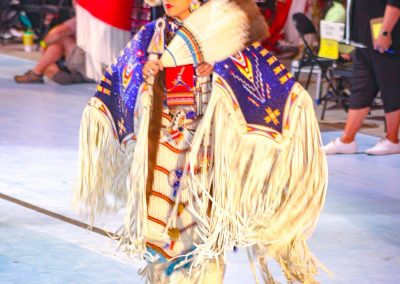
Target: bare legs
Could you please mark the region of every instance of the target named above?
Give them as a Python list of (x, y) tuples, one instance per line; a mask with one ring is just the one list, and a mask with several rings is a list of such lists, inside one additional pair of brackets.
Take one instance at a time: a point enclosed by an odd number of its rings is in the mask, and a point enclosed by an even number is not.
[(55, 43), (51, 44), (44, 52), (37, 65), (33, 68), (33, 72), (39, 75), (43, 75), (46, 69), (58, 61), (64, 55), (68, 57), (72, 52), (76, 45), (76, 42), (73, 36), (67, 36), (69, 37), (64, 37)]
[(386, 114), (387, 132), (387, 136), (385, 137), (389, 140), (394, 143), (398, 143), (399, 142), (398, 135), (400, 124), (400, 110), (396, 110), (398, 111), (391, 112)]
[[(344, 143), (349, 143), (353, 142), (358, 131), (360, 130), (362, 123), (369, 112), (370, 108), (365, 108), (361, 109), (353, 109), (349, 110), (349, 112), (344, 132), (340, 140)], [(397, 143), (399, 142), (398, 135), (400, 124), (400, 110), (399, 110), (385, 114), (387, 126), (387, 134), (386, 138), (392, 142)]]
[(370, 110), (369, 106), (368, 108), (358, 109), (350, 109), (349, 112), (347, 120), (343, 135), (342, 134), (341, 141), (344, 143), (349, 143), (353, 142), (357, 133), (360, 129), (363, 121), (368, 114)]

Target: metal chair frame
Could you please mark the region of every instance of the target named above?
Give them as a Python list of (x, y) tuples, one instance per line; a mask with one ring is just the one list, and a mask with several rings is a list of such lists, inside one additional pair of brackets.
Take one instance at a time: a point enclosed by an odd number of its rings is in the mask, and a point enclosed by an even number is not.
[[(316, 67), (320, 68), (321, 72), (322, 81), (326, 81), (328, 84), (327, 92), (322, 96), (322, 88), (320, 88), (320, 92), (318, 95), (318, 103), (323, 103), (323, 109), (321, 115), (321, 120), (325, 119), (325, 114), (326, 110), (335, 108), (340, 105), (347, 113), (348, 107), (348, 100), (349, 96), (345, 93), (344, 81), (350, 77), (343, 72), (341, 76), (337, 76), (340, 74), (336, 71), (338, 63), (334, 60), (322, 58), (318, 56), (308, 42), (306, 38), (307, 35), (315, 35), (319, 42), (320, 37), (312, 22), (307, 17), (304, 13), (297, 13), (293, 15), (293, 22), (304, 44), (304, 49), (300, 60), (299, 61), (299, 67), (295, 75), (297, 81), (299, 78), (301, 69), (306, 66), (311, 68), (305, 87), (307, 89), (311, 81), (311, 77), (314, 69)], [(335, 105), (328, 108), (328, 101), (334, 101)], [(349, 72), (351, 71), (347, 70), (345, 71)]]

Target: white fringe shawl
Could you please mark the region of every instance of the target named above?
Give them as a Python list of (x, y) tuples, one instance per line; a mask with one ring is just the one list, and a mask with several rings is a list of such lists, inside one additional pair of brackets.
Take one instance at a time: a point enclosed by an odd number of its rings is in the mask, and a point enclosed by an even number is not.
[[(290, 108), (288, 103), (285, 110), (290, 112), (290, 128), (284, 131), (279, 143), (265, 137), (248, 133), (244, 118), (237, 113), (230, 97), (232, 91), (214, 83), (213, 92), (206, 112), (195, 134), (190, 159), (189, 200), (192, 200), (187, 208), (196, 216), (198, 223), (197, 231), (202, 240), (194, 254), (194, 267), (201, 265), (207, 259), (213, 258), (217, 260), (218, 256), (225, 255), (226, 250), (233, 247), (253, 247), (259, 259), (264, 260), (267, 254), (273, 257), (281, 266), (289, 281), (313, 281), (313, 276), (317, 271), (317, 261), (310, 252), (305, 241), (312, 233), (325, 200), (327, 184), (327, 168), (326, 157), (320, 148), (321, 138), (311, 99), (306, 91), (297, 83), (292, 91), (299, 95), (294, 107)], [(209, 161), (199, 164), (205, 157), (199, 158), (209, 146), (213, 155)], [(204, 169), (200, 175), (195, 175), (193, 168), (200, 167)], [(204, 193), (200, 199), (198, 192)], [(266, 268), (266, 263), (259, 263)]]
[(126, 177), (129, 172), (129, 166), (132, 160), (132, 155), (135, 144), (134, 140), (127, 143), (125, 148), (121, 147), (117, 137), (115, 137), (114, 132), (116, 128), (112, 119), (111, 119), (98, 109), (103, 106), (109, 114), (110, 113), (106, 106), (97, 98), (92, 97), (84, 110), (80, 125), (79, 146), (79, 157), (78, 174), (76, 178), (74, 187), (73, 204), (74, 208), (81, 212), (89, 213), (92, 222), (95, 214), (109, 212), (113, 212), (117, 211), (125, 205), (126, 195)]
[[(285, 106), (290, 112), (290, 126), (276, 142), (263, 136), (247, 133), (246, 123), (231, 101), (232, 91), (214, 83), (213, 92), (205, 113), (195, 135), (190, 156), (190, 170), (187, 174), (187, 186), (181, 185), (182, 190), (187, 190), (189, 202), (187, 208), (196, 217), (198, 225), (196, 229), (202, 241), (195, 245), (192, 268), (197, 268), (213, 259), (218, 262), (221, 257), (225, 261), (225, 251), (234, 247), (248, 247), (251, 258), (258, 260), (264, 279), (272, 279), (268, 272), (265, 260), (268, 255), (274, 258), (281, 266), (289, 281), (311, 282), (319, 264), (309, 250), (305, 241), (312, 233), (324, 203), (327, 184), (327, 166), (325, 156), (321, 150), (321, 138), (311, 99), (306, 91), (296, 83), (292, 91), (299, 95), (293, 107)], [(78, 178), (75, 187), (74, 202), (77, 207), (83, 203), (92, 218), (95, 213), (119, 210), (126, 205), (125, 225), (120, 231), (120, 245), (128, 252), (142, 256), (146, 255), (144, 235), (147, 229), (146, 185), (148, 165), (148, 132), (152, 98), (146, 90), (141, 89), (137, 104), (137, 141), (133, 140), (123, 149), (113, 134), (114, 124), (92, 103), (85, 108), (81, 123)], [(202, 170), (200, 174), (195, 174), (194, 169), (200, 166)], [(211, 157), (207, 158), (207, 148), (211, 149)]]
[(148, 133), (152, 96), (148, 89), (146, 84), (142, 84), (138, 91), (139, 95), (135, 110), (135, 116), (140, 119), (135, 121), (135, 137), (129, 137), (125, 147), (119, 143), (118, 138), (113, 134), (116, 129), (113, 119), (99, 110), (100, 104), (110, 113), (106, 106), (98, 98), (92, 97), (85, 109), (81, 120), (79, 150), (79, 162), (78, 173), (74, 188), (73, 207), (79, 211), (89, 214), (92, 223), (96, 214), (112, 212), (116, 213), (121, 209), (125, 209), (125, 217), (124, 226), (116, 232), (118, 236), (119, 246), (128, 252), (143, 256), (146, 250), (144, 236), (147, 229), (147, 215), (146, 186), (148, 167)]

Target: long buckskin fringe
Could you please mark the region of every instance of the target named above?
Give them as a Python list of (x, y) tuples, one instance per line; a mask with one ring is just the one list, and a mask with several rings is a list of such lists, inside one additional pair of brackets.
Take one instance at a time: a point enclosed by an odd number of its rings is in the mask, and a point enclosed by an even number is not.
[[(289, 128), (284, 130), (280, 143), (259, 135), (248, 134), (245, 121), (237, 113), (231, 99), (232, 92), (228, 87), (224, 88), (214, 83), (213, 92), (206, 112), (194, 138), (190, 161), (190, 177), (188, 187), (191, 195), (189, 207), (198, 220), (198, 231), (203, 242), (197, 245), (193, 266), (201, 265), (204, 259), (216, 258), (220, 255), (225, 255), (226, 249), (234, 247), (249, 247), (257, 245), (258, 253), (272, 256), (281, 266), (288, 280), (309, 283), (314, 281), (313, 276), (317, 271), (317, 262), (309, 250), (305, 241), (311, 235), (325, 200), (327, 184), (327, 167), (326, 158), (320, 148), (321, 138), (311, 99), (306, 91), (298, 83), (293, 87), (292, 94), (296, 94), (297, 98), (293, 107), (286, 106), (290, 120)], [(202, 156), (210, 146), (213, 156), (208, 160)], [(194, 175), (194, 167), (209, 168), (198, 175)], [(211, 201), (211, 211), (207, 210)], [(202, 198), (197, 194), (203, 192)]]
[[(264, 279), (272, 279), (268, 272), (266, 264), (267, 256), (273, 257), (281, 266), (288, 280), (312, 284), (318, 267), (322, 267), (308, 249), (306, 241), (312, 232), (324, 203), (327, 184), (327, 169), (326, 158), (320, 148), (321, 139), (311, 100), (307, 92), (297, 83), (291, 92), (297, 96), (293, 106), (289, 98), (285, 112), (289, 111), (289, 126), (276, 141), (258, 134), (248, 134), (245, 120), (232, 101), (233, 93), (229, 88), (214, 83), (213, 92), (206, 111), (193, 139), (189, 170), (186, 174), (186, 185), (181, 185), (181, 190), (187, 190), (190, 197), (187, 208), (196, 218), (198, 225), (196, 229), (201, 239), (192, 253), (192, 268), (201, 269), (201, 264), (211, 261), (224, 261), (226, 251), (234, 247), (248, 247), (251, 259), (259, 262)], [(146, 183), (148, 174), (148, 135), (152, 98), (142, 85), (137, 110), (139, 120), (136, 134), (137, 140), (127, 144), (127, 148), (123, 151), (113, 132), (114, 126), (106, 116), (95, 107), (96, 100), (85, 109), (81, 125), (79, 174), (75, 189), (75, 204), (82, 203), (88, 208), (91, 215), (98, 212), (115, 211), (126, 206), (125, 225), (121, 231), (120, 246), (129, 252), (145, 256), (145, 234), (147, 227)], [(200, 168), (200, 173), (193, 171)]]
[(152, 95), (148, 92), (147, 85), (143, 84), (140, 88), (137, 106), (135, 112), (140, 119), (135, 126), (137, 127), (136, 137), (132, 137), (124, 150), (114, 134), (115, 128), (111, 119), (98, 109), (100, 105), (109, 113), (104, 104), (94, 96), (85, 110), (81, 121), (78, 176), (75, 185), (73, 203), (74, 207), (79, 210), (85, 208), (93, 223), (94, 214), (112, 212), (116, 212), (121, 209), (125, 209), (125, 216), (124, 225), (116, 233), (119, 237), (119, 246), (128, 253), (142, 256), (146, 253), (144, 237), (147, 227), (146, 185), (148, 170), (148, 135)]
[(137, 140), (130, 172), (127, 181), (128, 196), (124, 224), (124, 228), (121, 233), (120, 246), (129, 254), (137, 255), (143, 257), (146, 253), (145, 234), (147, 231), (147, 206), (146, 191), (148, 172), (148, 141), (149, 125), (151, 113), (153, 96), (152, 90), (144, 83), (139, 91), (140, 96), (136, 105), (137, 109), (138, 118), (140, 118), (137, 135)]
[(115, 212), (125, 206), (127, 193), (126, 188), (126, 178), (129, 173), (129, 167), (132, 161), (133, 151), (136, 142), (133, 140), (126, 144), (126, 148), (122, 149), (120, 144), (113, 131), (115, 128), (113, 121), (97, 108), (103, 106), (108, 114), (109, 112), (105, 105), (95, 97), (92, 97), (88, 105), (85, 107), (81, 121), (79, 141), (79, 158), (78, 173), (74, 187), (73, 206), (79, 211), (88, 213), (92, 222), (95, 214), (109, 212)]

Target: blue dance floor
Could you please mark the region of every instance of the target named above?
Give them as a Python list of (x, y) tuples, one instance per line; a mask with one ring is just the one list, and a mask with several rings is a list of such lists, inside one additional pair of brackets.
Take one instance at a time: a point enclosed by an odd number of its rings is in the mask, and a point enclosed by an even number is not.
[[(14, 75), (23, 73), (33, 66), (33, 62), (0, 55), (0, 193), (77, 220), (86, 221), (72, 212), (71, 205), (71, 189), (77, 167), (78, 130), (81, 112), (96, 87), (92, 84), (59, 86), (51, 82), (41, 85), (16, 85), (12, 79)], [(400, 282), (400, 155), (374, 157), (363, 154), (363, 150), (375, 144), (379, 138), (358, 134), (357, 139), (360, 146), (360, 153), (355, 155), (340, 155), (328, 157), (329, 167), (329, 189), (325, 207), (314, 235), (309, 242), (312, 250), (322, 263), (334, 273), (333, 278), (322, 271), (317, 279), (322, 283), (358, 283), (395, 284)], [(145, 283), (136, 272), (144, 263), (115, 250), (115, 243), (105, 237), (0, 198), (0, 283)], [(254, 283), (245, 252), (241, 250), (228, 256), (228, 264), (224, 283)], [(108, 217), (98, 218), (95, 225), (110, 230), (116, 229), (120, 216)], [(338, 136), (341, 132), (326, 132), (322, 135), (325, 143)], [(272, 264), (271, 268), (280, 283), (285, 282), (276, 264)]]

